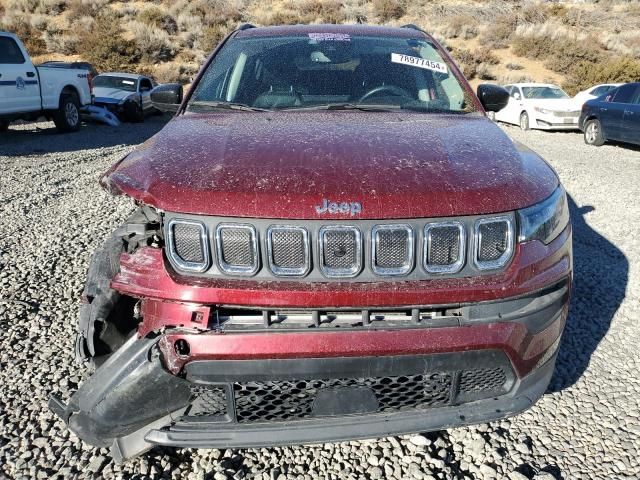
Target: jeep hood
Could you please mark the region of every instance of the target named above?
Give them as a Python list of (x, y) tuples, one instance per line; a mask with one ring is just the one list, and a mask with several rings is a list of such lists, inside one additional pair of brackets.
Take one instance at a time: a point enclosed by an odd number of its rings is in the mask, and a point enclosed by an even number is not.
[(316, 112), (230, 112), (207, 114), (187, 114), (175, 118), (160, 132), (112, 167), (102, 179), (103, 187), (115, 194), (122, 193), (166, 211), (223, 216), (310, 219), (351, 219), (351, 212), (319, 213), (315, 208), (325, 202), (360, 202), (363, 208), (356, 218), (384, 219), (429, 217), (480, 214), (508, 211), (531, 205), (549, 196), (559, 183), (554, 171), (536, 154), (510, 140), (498, 127), (483, 116), (404, 113), (384, 113), (329, 111)]

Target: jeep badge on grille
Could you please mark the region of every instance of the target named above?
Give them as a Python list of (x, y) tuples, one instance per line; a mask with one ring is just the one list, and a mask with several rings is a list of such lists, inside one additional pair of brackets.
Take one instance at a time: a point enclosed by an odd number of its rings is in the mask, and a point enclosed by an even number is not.
[(323, 204), (315, 207), (318, 214), (326, 213), (335, 214), (341, 213), (343, 214), (348, 213), (352, 216), (362, 213), (362, 207), (361, 203), (357, 202), (333, 202), (327, 199), (323, 199)]

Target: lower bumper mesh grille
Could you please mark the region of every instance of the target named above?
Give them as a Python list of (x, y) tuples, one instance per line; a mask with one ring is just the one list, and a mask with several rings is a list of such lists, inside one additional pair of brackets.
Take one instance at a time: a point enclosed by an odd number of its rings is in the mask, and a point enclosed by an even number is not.
[(317, 380), (234, 383), (237, 419), (238, 423), (302, 419), (311, 416), (313, 403), (320, 390), (344, 387), (368, 387), (373, 391), (379, 404), (378, 411), (397, 411), (415, 408), (424, 408), (447, 405), (450, 401), (452, 375), (445, 373), (435, 373), (430, 375), (421, 375), (385, 377)]
[(509, 379), (501, 366), (471, 370), (432, 372), (420, 374), (378, 377), (257, 381), (237, 382), (223, 386), (197, 386), (192, 389), (194, 399), (189, 416), (218, 416), (227, 414), (227, 392), (232, 393), (235, 406), (235, 420), (241, 424), (301, 420), (314, 417), (314, 403), (321, 392), (336, 389), (369, 389), (377, 402), (377, 410), (369, 413), (388, 413), (412, 410), (420, 410), (456, 404), (458, 395), (463, 403), (502, 394), (508, 391)]

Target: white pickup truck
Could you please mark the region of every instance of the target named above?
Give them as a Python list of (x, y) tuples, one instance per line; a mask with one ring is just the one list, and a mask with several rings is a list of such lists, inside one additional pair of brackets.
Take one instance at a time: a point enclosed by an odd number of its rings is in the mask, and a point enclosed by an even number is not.
[(80, 107), (92, 103), (91, 80), (91, 73), (88, 69), (62, 68), (54, 66), (34, 66), (23, 44), (15, 35), (5, 32), (0, 32), (0, 132), (7, 130), (10, 122), (16, 120), (34, 120), (43, 116), (54, 122), (58, 130), (62, 132), (76, 131), (80, 125)]

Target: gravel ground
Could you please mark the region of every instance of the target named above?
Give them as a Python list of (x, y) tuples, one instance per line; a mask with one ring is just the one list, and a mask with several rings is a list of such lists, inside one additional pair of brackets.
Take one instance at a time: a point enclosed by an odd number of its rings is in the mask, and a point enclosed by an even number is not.
[(532, 410), (511, 419), (477, 426), (404, 437), (306, 447), (239, 450), (184, 450), (158, 449), (119, 467), (110, 461), (107, 450), (94, 449), (82, 444), (45, 408), (49, 393), (56, 392), (66, 398), (76, 389), (85, 369), (72, 361), (72, 341), (82, 287), (90, 254), (133, 208), (126, 199), (113, 199), (97, 188), (97, 179), (110, 164), (161, 128), (164, 120), (155, 116), (142, 125), (125, 125), (116, 129), (88, 125), (78, 134), (55, 135), (49, 122), (16, 127), (0, 137), (0, 407), (0, 478), (173, 478), (206, 479), (371, 478), (472, 478), (545, 479), (640, 478), (640, 358), (639, 293), (640, 237), (637, 233), (637, 219), (640, 215), (640, 150), (617, 146), (587, 147), (577, 133), (522, 132), (507, 126), (506, 131), (546, 157), (557, 170), (572, 198), (575, 257), (575, 298), (550, 389)]

